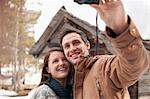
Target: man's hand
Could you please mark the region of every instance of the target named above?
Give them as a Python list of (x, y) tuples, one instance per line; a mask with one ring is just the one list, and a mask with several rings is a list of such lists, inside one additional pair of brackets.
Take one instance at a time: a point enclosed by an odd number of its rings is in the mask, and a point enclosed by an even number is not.
[(127, 29), (128, 25), (127, 20), (127, 14), (126, 14), (122, 3), (121, 0), (101, 0), (99, 5), (93, 4), (91, 4), (92, 7), (96, 9), (100, 16), (103, 21), (105, 22), (106, 26), (107, 26), (112, 29), (115, 33), (119, 34), (123, 32)]

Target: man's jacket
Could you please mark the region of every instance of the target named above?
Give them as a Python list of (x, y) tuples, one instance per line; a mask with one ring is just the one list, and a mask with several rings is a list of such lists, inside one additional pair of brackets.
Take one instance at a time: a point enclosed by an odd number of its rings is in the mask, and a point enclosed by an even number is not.
[[(150, 59), (147, 52), (142, 43), (142, 41), (138, 31), (136, 27), (132, 21), (131, 21), (128, 28), (123, 33), (118, 36), (114, 38), (108, 36), (109, 39), (116, 51), (116, 55), (105, 55), (99, 56), (98, 60), (95, 61), (89, 69), (88, 67), (83, 69), (83, 71), (79, 69), (75, 69), (74, 88), (74, 99), (130, 99), (130, 97), (128, 91), (128, 87), (134, 84), (141, 76), (148, 67), (149, 65), (149, 59)], [(107, 34), (112, 32), (111, 30), (107, 28)], [(86, 63), (82, 66), (86, 67)]]

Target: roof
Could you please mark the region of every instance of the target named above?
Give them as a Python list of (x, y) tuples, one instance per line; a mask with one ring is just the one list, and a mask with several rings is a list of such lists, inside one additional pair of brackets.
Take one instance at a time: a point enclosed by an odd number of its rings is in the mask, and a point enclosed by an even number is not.
[[(32, 47), (29, 52), (31, 54), (35, 57), (40, 57), (44, 55), (49, 49), (49, 44), (54, 43), (58, 43), (59, 41), (59, 36), (61, 32), (66, 30), (68, 28), (73, 28), (78, 29), (82, 31), (87, 34), (87, 35), (89, 39), (92, 43), (92, 47), (91, 51), (95, 50), (96, 32), (96, 27), (92, 25), (87, 22), (76, 17), (67, 11), (64, 6), (60, 8), (60, 9), (52, 19), (51, 21), (42, 35), (39, 39)], [(103, 32), (99, 30), (98, 32), (99, 44), (98, 46), (100, 46), (99, 49), (100, 51), (98, 52), (102, 52), (104, 54), (111, 54), (115, 53), (115, 52), (107, 38)], [(150, 50), (150, 41), (148, 40), (143, 40), (143, 42), (147, 50)]]
[[(52, 20), (49, 24), (44, 32), (40, 38), (32, 47), (29, 52), (31, 54), (36, 57), (39, 57), (47, 52), (49, 49), (48, 45), (52, 43), (58, 43), (59, 39), (59, 36), (62, 31), (65, 31), (65, 29), (70, 28), (75, 28), (80, 30), (87, 34), (88, 38), (92, 41), (94, 40), (95, 42), (96, 34), (96, 27), (92, 25), (91, 25), (87, 22), (76, 17), (70, 13), (66, 11), (65, 7), (64, 6), (60, 8), (60, 9), (52, 19)], [(99, 35), (99, 42), (100, 44), (104, 43), (105, 40), (107, 44), (107, 40), (104, 39), (107, 39), (103, 33), (103, 32), (99, 30), (98, 32), (100, 32)]]

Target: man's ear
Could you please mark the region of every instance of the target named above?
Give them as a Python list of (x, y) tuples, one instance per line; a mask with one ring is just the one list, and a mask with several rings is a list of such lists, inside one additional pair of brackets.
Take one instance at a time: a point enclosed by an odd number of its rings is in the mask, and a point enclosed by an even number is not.
[(88, 49), (90, 49), (90, 42), (88, 40), (86, 44)]

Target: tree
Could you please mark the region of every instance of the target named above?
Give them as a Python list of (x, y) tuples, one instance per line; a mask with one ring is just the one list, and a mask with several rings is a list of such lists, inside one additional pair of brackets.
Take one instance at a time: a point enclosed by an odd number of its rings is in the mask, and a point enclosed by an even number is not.
[[(33, 37), (32, 37), (27, 34), (32, 34), (35, 32), (33, 31), (29, 31), (29, 27), (30, 29), (36, 22), (41, 13), (42, 12), (30, 11), (26, 11), (28, 10), (24, 7), (26, 0), (0, 0), (0, 26), (1, 24), (0, 31), (0, 40), (1, 38), (0, 47), (0, 66), (4, 67), (5, 66), (13, 66), (14, 68), (14, 76), (16, 76), (18, 71), (16, 70), (17, 66), (18, 66), (20, 70), (23, 66), (33, 63), (31, 62), (36, 62), (34, 58), (28, 54), (28, 52), (30, 48), (33, 44), (35, 42)], [(14, 81), (16, 81), (18, 77), (14, 77)]]

